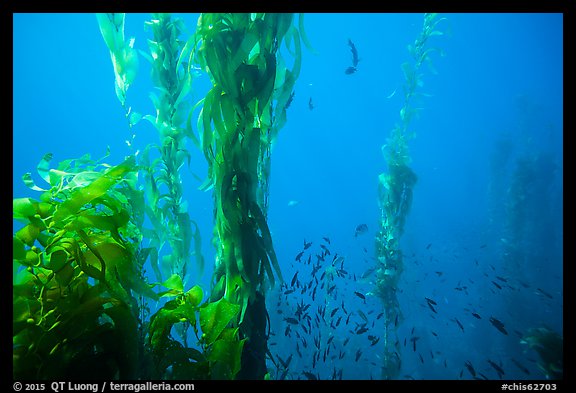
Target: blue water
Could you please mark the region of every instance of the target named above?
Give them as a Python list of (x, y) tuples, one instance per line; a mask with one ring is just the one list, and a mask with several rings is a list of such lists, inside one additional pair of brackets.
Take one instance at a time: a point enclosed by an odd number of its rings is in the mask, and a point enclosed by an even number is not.
[[(401, 244), (406, 259), (398, 295), (405, 318), (398, 330), (402, 361), (401, 379), (472, 379), (465, 362), (490, 379), (500, 378), (488, 360), (503, 367), (505, 379), (543, 379), (538, 354), (520, 343), (520, 335), (529, 329), (543, 326), (562, 334), (563, 317), (563, 18), (561, 14), (450, 14), (438, 27), (447, 34), (431, 38), (430, 45), (443, 51), (431, 55), (436, 74), (425, 65), (421, 90), (430, 95), (418, 102), (420, 117), (410, 124), (417, 137), (409, 141), (412, 168), (419, 178)], [(310, 254), (313, 263), (329, 237), (331, 254), (344, 257), (343, 267), (348, 274), (335, 280), (339, 300), (327, 304), (327, 314), (343, 302), (352, 316), (345, 326), (346, 313), (336, 329), (325, 326), (308, 334), (285, 336), (286, 320), (300, 301), (310, 305), (311, 315), (327, 300), (297, 290), (289, 296), (277, 287), (267, 294), (272, 335), (269, 342), (272, 355), (286, 359), (293, 356), (288, 379), (304, 378), (304, 370), (326, 380), (343, 368), (343, 379), (380, 379), (382, 340), (371, 347), (368, 335), (380, 338), (385, 318), (375, 319), (383, 310), (377, 298), (368, 295), (365, 303), (353, 293), (357, 291), (368, 294), (374, 286), (370, 279), (358, 279), (373, 263), (378, 216), (377, 175), (386, 169), (381, 151), (403, 105), (401, 64), (411, 60), (406, 46), (416, 40), (422, 28), (423, 14), (306, 14), (306, 32), (317, 54), (303, 48), (302, 68), (286, 123), (273, 147), (268, 220), (284, 279), (289, 282), (298, 269), (300, 284), (311, 282), (310, 266), (302, 263)], [(114, 92), (113, 65), (93, 14), (15, 14), (13, 18), (13, 197), (35, 196), (20, 179), (25, 172), (34, 172), (44, 153), (54, 153), (54, 163), (90, 153), (95, 160), (105, 155), (108, 146), (111, 153), (105, 161), (114, 166), (134, 151), (126, 143), (130, 138), (125, 116)], [(519, 160), (536, 159), (524, 223), (531, 228), (525, 235), (523, 271), (510, 271), (503, 263), (506, 211), (504, 208)], [(190, 143), (191, 165), (183, 169), (190, 214), (200, 224), (207, 270), (188, 284), (200, 283), (207, 290), (213, 261), (211, 193), (197, 190), (207, 172), (203, 154)], [(140, 113), (154, 113), (148, 95), (153, 90), (148, 62), (141, 57), (138, 76), (128, 92), (128, 104)], [(152, 35), (142, 27), (149, 14), (130, 14), (126, 18), (126, 37), (135, 37), (135, 47), (147, 52), (146, 40)], [(313, 337), (336, 337), (325, 362), (322, 358), (312, 367)], [(158, 142), (158, 135), (148, 122), (136, 125), (135, 149)], [(504, 164), (495, 168), (491, 166), (501, 140), (512, 141)], [(354, 41), (360, 57), (357, 72), (349, 76), (343, 72), (352, 63), (348, 39)], [(192, 95), (195, 102), (203, 96), (209, 86), (207, 75), (199, 75)], [(362, 309), (369, 322), (369, 333), (355, 334), (353, 326), (363, 322), (357, 311)], [(194, 29), (198, 14), (174, 14)], [(491, 316), (505, 323), (507, 336), (488, 323)], [(299, 263), (295, 259), (305, 240), (313, 243)], [(355, 227), (366, 223), (368, 232), (355, 237)], [(501, 180), (498, 197), (493, 199), (495, 177)], [(425, 297), (435, 300), (437, 313), (428, 308)], [(529, 370), (528, 375), (515, 366), (514, 359)], [(416, 351), (409, 339), (418, 336)], [(270, 371), (275, 377), (275, 366), (269, 362)]]

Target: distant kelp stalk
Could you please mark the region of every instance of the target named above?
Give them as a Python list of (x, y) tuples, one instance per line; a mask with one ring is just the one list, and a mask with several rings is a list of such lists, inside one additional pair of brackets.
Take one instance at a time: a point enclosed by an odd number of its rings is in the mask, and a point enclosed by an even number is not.
[[(208, 164), (207, 188), (213, 187), (215, 220), (214, 241), (217, 251), (212, 299), (223, 299), (241, 306), (241, 311), (235, 323), (240, 329), (240, 338), (247, 339), (242, 355), (242, 366), (237, 379), (264, 379), (266, 375), (267, 331), (268, 316), (265, 304), (265, 293), (269, 282), (273, 286), (276, 278), (282, 279), (266, 218), (271, 146), (279, 130), (286, 122), (286, 111), (294, 85), (300, 71), (301, 47), (303, 16), (299, 17), (300, 29), (293, 26), (293, 14), (258, 13), (254, 14), (202, 14), (198, 21), (197, 32), (199, 39), (198, 57), (202, 69), (207, 71), (212, 81), (212, 87), (205, 97), (198, 123), (200, 143)], [(287, 54), (294, 59), (289, 67), (284, 59)]]
[(412, 204), (413, 188), (417, 181), (417, 176), (409, 166), (411, 159), (408, 149), (408, 140), (414, 137), (414, 133), (409, 127), (421, 108), (415, 107), (415, 100), (425, 94), (417, 91), (423, 84), (421, 68), (424, 61), (431, 65), (430, 54), (440, 49), (427, 46), (429, 37), (443, 35), (442, 31), (436, 30), (436, 25), (447, 18), (438, 18), (438, 14), (428, 12), (424, 17), (423, 29), (413, 45), (408, 45), (408, 49), (413, 59), (413, 63), (407, 62), (402, 64), (405, 80), (403, 87), (404, 93), (404, 104), (400, 111), (400, 123), (396, 124), (382, 149), (388, 170), (379, 175), (379, 205), (381, 214), (375, 242), (377, 260), (376, 283), (373, 293), (381, 299), (386, 315), (386, 328), (383, 336), (384, 346), (382, 379), (397, 379), (401, 369), (400, 345), (397, 334), (397, 330), (403, 319), (397, 295), (398, 283), (404, 267), (402, 252), (399, 242), (404, 230), (404, 225)]

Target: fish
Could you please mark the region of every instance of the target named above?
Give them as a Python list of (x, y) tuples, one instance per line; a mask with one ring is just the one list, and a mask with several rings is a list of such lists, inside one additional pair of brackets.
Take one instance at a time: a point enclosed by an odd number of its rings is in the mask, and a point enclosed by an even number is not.
[(295, 258), (295, 260), (299, 262), (301, 261), (301, 257), (303, 256), (304, 252), (303, 250), (302, 252), (301, 252), (298, 254), (297, 255)]
[(361, 318), (367, 323), (368, 323), (368, 321), (367, 317), (362, 310), (358, 310), (358, 313)]
[(360, 298), (361, 299), (365, 301), (366, 298), (365, 295), (356, 291), (354, 291), (354, 294)]
[(285, 110), (289, 108), (294, 98), (295, 94), (295, 90), (293, 90), (290, 95), (284, 107)]
[(427, 250), (431, 247), (432, 243), (429, 243), (426, 247)]
[(290, 289), (288, 290), (287, 290), (283, 293), (286, 295), (293, 293), (295, 290), (296, 289)]
[(343, 347), (344, 346), (349, 342), (350, 338), (351, 337), (347, 337), (343, 343)]
[(491, 281), (498, 289), (502, 289), (502, 286), (501, 286), (497, 283), (495, 281)]
[(473, 316), (478, 319), (481, 319), (481, 316), (478, 314), (473, 312), (471, 313), (472, 315)]
[(454, 319), (455, 321), (461, 329), (463, 331), (464, 331), (464, 327), (463, 326), (457, 318)]
[(495, 327), (502, 333), (505, 335), (508, 335), (508, 333), (505, 329), (505, 327), (503, 323), (497, 319), (493, 317), (490, 317), (489, 322)]
[(304, 241), (304, 250), (308, 249), (313, 243), (314, 242), (306, 242), (305, 238)]
[(417, 341), (420, 337), (417, 336), (415, 337), (410, 338), (410, 340), (413, 344), (413, 351), (416, 352), (416, 343)]
[(356, 334), (362, 334), (368, 331), (368, 328), (364, 327), (361, 328), (356, 331)]
[(352, 61), (353, 67), (356, 67), (358, 65), (359, 59), (357, 50), (354, 43), (350, 40), (352, 39), (348, 39), (348, 44), (350, 47), (352, 54)]
[(466, 367), (472, 376), (472, 377), (476, 377), (476, 372), (472, 365), (469, 361), (467, 361), (464, 363)]
[(363, 352), (359, 349), (358, 349), (355, 356), (355, 361), (357, 362), (359, 359), (362, 353)]
[(525, 373), (525, 374), (530, 375), (530, 371), (524, 366), (517, 361), (516, 359), (512, 358), (511, 359), (511, 360), (519, 369)]
[(327, 237), (322, 237), (322, 239), (328, 243), (329, 245), (330, 243), (330, 239)]
[(291, 281), (291, 285), (289, 285), (293, 287), (296, 282), (299, 270), (298, 272), (297, 270), (293, 277)]
[(428, 307), (435, 313), (437, 313), (437, 312), (434, 307), (433, 307), (431, 303), (427, 303)]
[[(378, 320), (383, 317), (384, 313), (385, 312), (382, 312), (378, 314), (376, 318), (376, 320)], [(395, 326), (396, 326), (398, 318), (398, 315), (396, 315), (396, 317)]]
[(284, 322), (285, 321), (291, 324), (297, 325), (299, 323), (297, 319), (290, 317), (286, 317), (288, 318), (284, 318)]
[(313, 110), (315, 106), (314, 107), (313, 101), (311, 96), (309, 99), (308, 105), (309, 109), (309, 110)]
[(352, 66), (350, 66), (346, 68), (344, 72), (345, 72), (346, 75), (350, 75), (356, 72), (357, 70), (357, 68)]
[(435, 305), (437, 305), (437, 303), (433, 300), (426, 297), (425, 296), (426, 301), (430, 304)]
[(305, 371), (303, 371), (303, 375), (309, 380), (317, 380), (318, 378), (312, 373)]
[(503, 369), (494, 362), (488, 359), (488, 363), (495, 369), (498, 374), (500, 379), (502, 379), (502, 376), (506, 374), (505, 373)]
[(538, 291), (542, 294), (550, 299), (553, 299), (553, 296), (546, 292), (540, 288), (537, 288), (537, 292)]
[(365, 224), (361, 224), (357, 226), (355, 231), (355, 235), (354, 237), (365, 234), (368, 230), (368, 226)]
[(424, 360), (421, 354), (419, 352), (419, 357), (421, 361), (422, 364), (424, 364)]
[(339, 309), (339, 307), (337, 307), (331, 312), (330, 317), (333, 317)]
[(438, 334), (436, 332), (432, 331), (431, 332), (434, 336), (438, 337)]
[(507, 282), (507, 279), (504, 278), (500, 276), (495, 276), (495, 278), (503, 282)]

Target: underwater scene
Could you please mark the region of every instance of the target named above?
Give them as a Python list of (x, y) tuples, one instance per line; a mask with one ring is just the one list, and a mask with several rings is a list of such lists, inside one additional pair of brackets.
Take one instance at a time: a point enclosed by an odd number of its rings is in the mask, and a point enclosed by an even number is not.
[(13, 24), (13, 379), (23, 380), (563, 380), (563, 15), (559, 13), (113, 13), (14, 13)]

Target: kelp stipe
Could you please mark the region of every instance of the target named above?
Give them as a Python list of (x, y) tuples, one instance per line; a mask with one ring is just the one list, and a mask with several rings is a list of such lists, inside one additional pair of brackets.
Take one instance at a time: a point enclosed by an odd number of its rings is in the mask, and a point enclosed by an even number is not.
[(376, 236), (375, 245), (377, 259), (376, 286), (372, 293), (380, 298), (386, 314), (386, 324), (383, 336), (384, 348), (382, 372), (382, 379), (396, 379), (401, 371), (400, 345), (397, 336), (397, 330), (403, 319), (397, 295), (398, 283), (404, 268), (402, 251), (399, 244), (404, 228), (405, 221), (412, 205), (413, 188), (418, 178), (409, 165), (411, 160), (408, 149), (408, 140), (414, 136), (409, 129), (410, 123), (418, 114), (418, 108), (414, 107), (414, 99), (421, 95), (417, 90), (422, 84), (421, 66), (425, 61), (430, 65), (430, 54), (439, 49), (428, 47), (428, 39), (433, 36), (443, 34), (440, 30), (435, 30), (438, 23), (447, 18), (437, 19), (437, 14), (425, 14), (423, 28), (414, 45), (409, 45), (408, 49), (415, 62), (402, 64), (405, 80), (404, 89), (404, 104), (400, 111), (400, 124), (396, 124), (382, 149), (387, 166), (387, 172), (380, 174), (378, 187), (380, 212), (379, 230)]
[[(238, 379), (264, 379), (266, 371), (267, 336), (266, 332), (267, 314), (265, 305), (266, 279), (273, 285), (277, 278), (282, 279), (266, 218), (270, 147), (278, 130), (284, 124), (286, 106), (300, 69), (300, 35), (293, 23), (293, 14), (260, 14), (202, 14), (198, 21), (197, 33), (201, 44), (198, 54), (201, 65), (210, 75), (213, 86), (204, 99), (198, 124), (201, 132), (199, 139), (209, 167), (209, 172), (206, 186), (214, 188), (215, 218), (214, 242), (217, 252), (212, 299), (241, 305), (241, 312), (232, 325), (239, 327), (240, 337), (247, 340), (242, 354), (242, 367), (238, 375)], [(295, 58), (291, 70), (285, 66), (280, 54), (281, 45), (286, 44), (288, 50)]]

